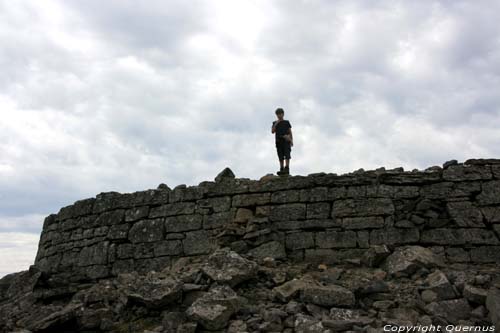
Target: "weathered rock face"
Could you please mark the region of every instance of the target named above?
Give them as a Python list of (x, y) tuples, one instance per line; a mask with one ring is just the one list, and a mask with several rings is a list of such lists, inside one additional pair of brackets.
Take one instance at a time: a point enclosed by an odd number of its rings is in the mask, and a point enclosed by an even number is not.
[[(321, 332), (375, 328), (385, 323), (471, 322), (484, 323), (498, 322), (498, 265), (500, 258), (500, 160), (490, 159), (448, 163), (422, 171), (405, 172), (401, 169), (364, 171), (341, 175), (321, 173), (304, 176), (280, 177), (269, 175), (258, 180), (238, 178), (227, 168), (212, 182), (203, 182), (196, 186), (179, 185), (172, 190), (164, 184), (157, 189), (125, 194), (114, 192), (102, 193), (93, 198), (78, 201), (45, 218), (35, 263), (29, 270), (0, 279), (0, 330), (23, 328), (41, 332), (63, 330), (142, 331), (160, 326), (167, 331), (189, 332), (197, 330)], [(477, 272), (477, 279), (470, 278), (468, 270)], [(331, 270), (330, 265), (347, 268)], [(128, 321), (134, 325), (118, 327)]]
[(500, 160), (469, 160), (464, 163), (445, 164), (446, 168), (433, 167), (425, 171), (404, 172), (400, 169), (368, 171), (342, 175), (320, 173), (307, 176), (276, 177), (270, 176), (259, 181), (235, 178), (231, 170), (225, 169), (214, 182), (203, 182), (196, 186), (179, 185), (172, 190), (167, 186), (154, 190), (123, 194), (114, 192), (102, 193), (96, 197), (79, 201), (46, 218), (35, 264), (42, 271), (49, 274), (61, 274), (70, 279), (93, 280), (133, 271), (146, 272), (170, 264), (179, 257), (205, 255), (220, 246), (229, 246), (239, 253), (249, 252), (258, 257), (267, 256), (300, 260), (335, 263), (358, 258), (372, 245), (382, 245), (393, 247), (405, 245), (423, 245), (447, 262), (499, 263), (500, 202), (499, 195)]

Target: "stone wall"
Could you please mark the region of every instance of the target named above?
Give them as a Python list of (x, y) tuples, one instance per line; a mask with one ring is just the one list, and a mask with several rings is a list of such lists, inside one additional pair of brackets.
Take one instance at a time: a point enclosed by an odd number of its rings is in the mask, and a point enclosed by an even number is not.
[(301, 261), (332, 263), (359, 258), (371, 245), (384, 244), (393, 247), (408, 244), (418, 244), (430, 248), (449, 262), (500, 262), (500, 160), (475, 159), (460, 163), (453, 161), (421, 171), (405, 171), (401, 168), (386, 170), (382, 168), (370, 171), (361, 170), (343, 175), (320, 173), (304, 176), (266, 176), (257, 181), (244, 178), (236, 178), (228, 171), (214, 181), (205, 181), (196, 186), (179, 185), (172, 190), (165, 186), (152, 190), (122, 194), (115, 192), (102, 193), (93, 198), (78, 201), (45, 218), (35, 263), (37, 267), (50, 276), (61, 276), (70, 280), (98, 279), (133, 270), (142, 272), (162, 268), (171, 264), (180, 257), (205, 255), (220, 247), (227, 246), (240, 253), (249, 253), (257, 257), (270, 256)]

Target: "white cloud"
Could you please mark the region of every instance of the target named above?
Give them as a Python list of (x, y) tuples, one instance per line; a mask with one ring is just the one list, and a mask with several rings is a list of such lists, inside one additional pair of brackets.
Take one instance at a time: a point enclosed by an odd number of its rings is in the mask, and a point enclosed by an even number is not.
[(33, 234), (10, 232), (5, 233), (0, 231), (0, 278), (9, 273), (26, 270), (34, 263), (34, 259), (36, 255), (39, 238), (39, 234)]

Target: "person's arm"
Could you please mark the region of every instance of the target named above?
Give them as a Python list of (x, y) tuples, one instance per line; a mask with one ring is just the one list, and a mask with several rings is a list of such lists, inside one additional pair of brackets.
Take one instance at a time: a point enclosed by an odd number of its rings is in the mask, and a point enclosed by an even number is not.
[(291, 126), (288, 130), (288, 135), (289, 133), (291, 139), (290, 143), (292, 147), (293, 145), (293, 138)]
[(272, 127), (272, 133), (275, 133), (276, 131), (276, 126), (280, 121), (278, 120), (276, 121), (274, 121)]

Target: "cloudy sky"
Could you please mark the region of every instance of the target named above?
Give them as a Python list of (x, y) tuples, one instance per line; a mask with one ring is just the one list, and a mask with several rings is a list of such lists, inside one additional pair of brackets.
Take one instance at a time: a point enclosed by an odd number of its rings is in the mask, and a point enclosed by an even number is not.
[(500, 25), (500, 1), (298, 1), (237, 1), (233, 0), (189, 1), (140, 1), (112, 0), (18, 1), (0, 0), (0, 275), (25, 269), (33, 263), (43, 218), (63, 206), (105, 191), (127, 192), (152, 188), (163, 182), (173, 188), (179, 184), (195, 185), (214, 176), (227, 165), (239, 176), (256, 179), (279, 168), (270, 127), (276, 107), (283, 107), (295, 133), (290, 173), (303, 175), (322, 171), (340, 174), (362, 168), (368, 170), (383, 166), (423, 169), (449, 160), (500, 156)]

